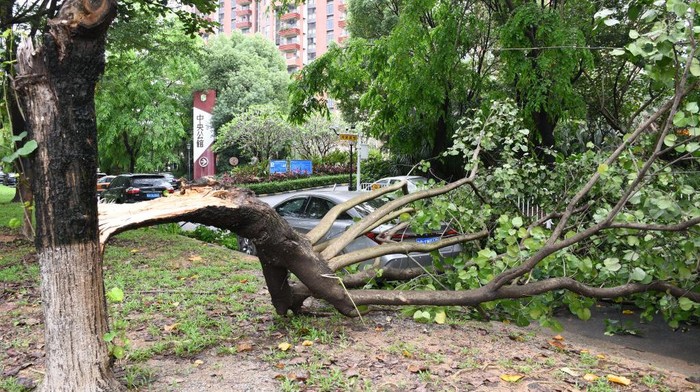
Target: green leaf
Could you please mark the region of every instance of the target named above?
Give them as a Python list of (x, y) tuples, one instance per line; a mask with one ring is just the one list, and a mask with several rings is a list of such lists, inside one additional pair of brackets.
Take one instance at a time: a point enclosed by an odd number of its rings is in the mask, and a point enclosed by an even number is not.
[(523, 220), (520, 216), (513, 218), (511, 222), (514, 227), (518, 228), (522, 226), (523, 224)]
[(608, 164), (607, 164), (604, 163), (599, 165), (597, 171), (599, 174), (603, 174), (607, 172), (609, 168)]
[(646, 278), (647, 274), (645, 271), (638, 267), (635, 267), (633, 271), (630, 274), (630, 278), (633, 280), (638, 281), (642, 281)]
[(678, 137), (674, 134), (668, 134), (664, 139), (664, 144), (669, 147), (675, 145), (677, 138)]
[(685, 108), (688, 112), (693, 113), (693, 114), (698, 113), (699, 109), (698, 103), (693, 101), (694, 102), (688, 102), (685, 107)]
[(608, 26), (613, 26), (618, 24), (621, 22), (617, 19), (614, 18), (604, 19), (604, 24)]
[(103, 338), (105, 342), (112, 342), (115, 337), (117, 336), (116, 332), (108, 332), (103, 335)]
[(603, 263), (605, 267), (605, 269), (611, 272), (616, 272), (620, 270), (621, 269), (621, 265), (618, 258), (606, 258)]
[(444, 324), (446, 321), (446, 314), (444, 311), (440, 311), (436, 313), (434, 319), (435, 323), (440, 324)]
[(124, 299), (124, 293), (121, 289), (117, 287), (114, 287), (106, 293), (107, 298), (112, 302), (122, 302)]
[(124, 358), (126, 353), (124, 347), (118, 346), (114, 346), (112, 349), (112, 355), (117, 359), (122, 359)]
[(17, 153), (21, 156), (25, 157), (29, 155), (34, 151), (37, 149), (38, 145), (36, 141), (34, 140), (30, 140), (25, 143), (21, 148), (17, 150)]
[(619, 49), (613, 49), (610, 53), (611, 55), (616, 56), (620, 56), (625, 54), (627, 52), (623, 49), (617, 48)]
[(693, 57), (689, 71), (693, 76), (699, 77), (700, 75), (700, 64), (698, 60), (694, 58)]
[(685, 311), (687, 311), (693, 308), (698, 306), (698, 303), (695, 302), (691, 300), (686, 297), (682, 297), (678, 299), (678, 303), (680, 308)]
[(431, 320), (431, 316), (429, 312), (427, 311), (418, 310), (413, 314), (413, 319), (419, 322), (428, 322)]
[(582, 320), (585, 321), (589, 320), (591, 316), (591, 312), (589, 308), (581, 308), (577, 313), (576, 311), (577, 316)]
[(685, 113), (681, 111), (677, 111), (673, 118), (673, 124), (678, 127), (682, 127), (682, 126), (686, 125), (685, 117)]
[(630, 30), (629, 33), (629, 37), (632, 39), (637, 39), (639, 37), (639, 33), (635, 30)]

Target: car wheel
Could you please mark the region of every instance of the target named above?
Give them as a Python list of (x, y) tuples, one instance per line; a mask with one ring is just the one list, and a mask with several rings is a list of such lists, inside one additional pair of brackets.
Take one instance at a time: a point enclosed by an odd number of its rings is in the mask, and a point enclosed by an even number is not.
[(238, 243), (238, 247), (239, 251), (245, 253), (249, 255), (256, 255), (256, 249), (254, 244), (250, 239), (242, 237), (237, 237)]

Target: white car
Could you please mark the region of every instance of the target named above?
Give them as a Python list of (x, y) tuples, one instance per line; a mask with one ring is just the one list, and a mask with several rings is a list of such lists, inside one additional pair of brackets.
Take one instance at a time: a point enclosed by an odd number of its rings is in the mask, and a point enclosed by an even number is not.
[(374, 182), (370, 186), (370, 190), (373, 190), (392, 185), (401, 181), (406, 180), (409, 194), (417, 190), (421, 187), (427, 185), (428, 179), (424, 177), (420, 176), (395, 176), (393, 177), (388, 177), (380, 179)]

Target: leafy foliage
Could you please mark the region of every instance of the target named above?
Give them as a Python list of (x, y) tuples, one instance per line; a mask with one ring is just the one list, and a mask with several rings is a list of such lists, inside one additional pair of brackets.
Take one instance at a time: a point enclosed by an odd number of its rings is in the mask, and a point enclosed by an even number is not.
[(217, 90), (217, 101), (212, 118), (212, 126), (217, 130), (237, 115), (256, 105), (271, 105), (281, 109), (286, 105), (287, 87), (289, 80), (284, 61), (276, 46), (261, 36), (247, 36), (234, 31), (230, 37), (218, 35), (209, 41), (200, 60), (204, 78), (199, 87)]
[[(113, 172), (126, 172), (163, 170), (169, 163), (180, 163), (185, 159), (184, 144), (190, 126), (188, 109), (194, 82), (200, 75), (195, 59), (199, 51), (200, 42), (185, 35), (177, 21), (172, 19), (151, 19), (142, 17), (133, 19), (128, 23), (118, 23), (111, 33), (109, 43), (110, 47), (105, 73), (98, 87), (96, 98), (100, 159), (101, 169)], [(149, 41), (129, 42), (145, 29), (149, 31)]]
[(282, 156), (282, 153), (289, 150), (296, 132), (296, 128), (285, 120), (282, 113), (272, 104), (252, 106), (235, 115), (232, 120), (220, 128), (214, 146), (214, 152), (235, 146), (239, 148), (241, 152), (249, 157), (255, 157), (259, 161), (265, 161)]

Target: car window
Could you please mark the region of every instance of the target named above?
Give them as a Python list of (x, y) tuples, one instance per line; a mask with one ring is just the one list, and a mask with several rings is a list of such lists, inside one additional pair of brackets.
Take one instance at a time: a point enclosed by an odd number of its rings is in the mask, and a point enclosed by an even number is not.
[[(368, 215), (378, 208), (382, 206), (385, 202), (380, 199), (373, 199), (362, 203), (355, 206), (354, 209), (357, 213), (363, 217)], [(348, 216), (349, 219), (353, 219), (351, 218)]]
[(301, 198), (297, 198), (290, 200), (284, 202), (275, 208), (278, 214), (283, 217), (302, 217), (307, 200), (306, 196)]
[(334, 204), (327, 200), (319, 198), (311, 197), (308, 206), (306, 210), (306, 214), (309, 218), (314, 219), (319, 219), (323, 218), (326, 214), (334, 205)]
[(162, 186), (165, 181), (165, 179), (161, 177), (150, 178), (146, 177), (148, 178), (134, 178), (133, 181), (132, 186), (137, 187), (160, 186), (158, 185)]
[(109, 188), (116, 188), (122, 186), (125, 182), (126, 179), (123, 177), (117, 177), (110, 183)]

